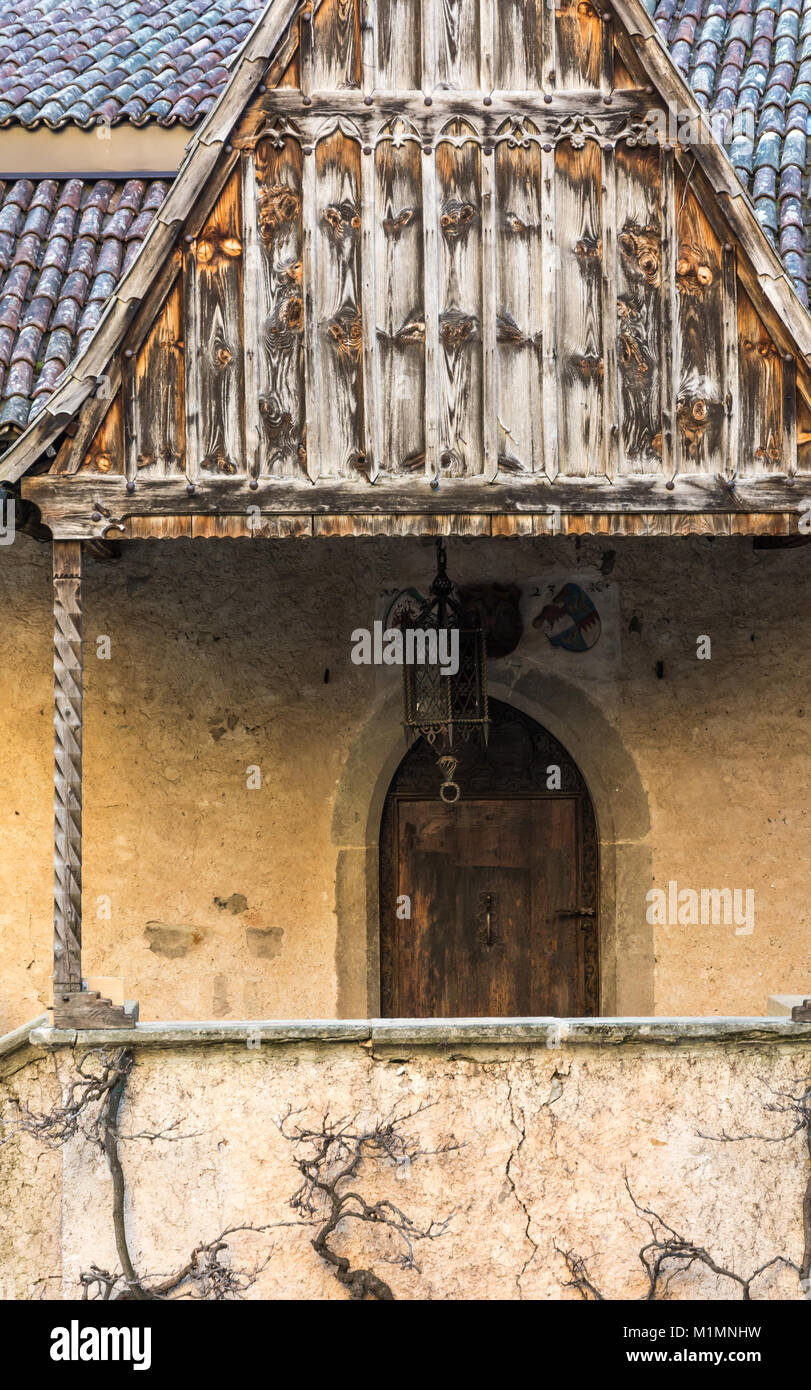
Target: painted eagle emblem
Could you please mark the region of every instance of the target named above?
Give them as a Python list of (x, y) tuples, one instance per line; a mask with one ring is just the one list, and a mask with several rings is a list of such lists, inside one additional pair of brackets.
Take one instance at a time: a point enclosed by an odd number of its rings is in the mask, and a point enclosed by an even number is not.
[(579, 586), (568, 582), (557, 593), (551, 603), (547, 604), (533, 620), (533, 627), (543, 631), (552, 645), (574, 652), (583, 652), (594, 646), (601, 634), (601, 621), (595, 605)]

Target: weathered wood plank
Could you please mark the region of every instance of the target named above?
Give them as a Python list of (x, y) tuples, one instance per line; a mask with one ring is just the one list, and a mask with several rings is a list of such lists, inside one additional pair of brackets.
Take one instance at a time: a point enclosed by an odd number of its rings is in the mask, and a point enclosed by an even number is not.
[(491, 534), (495, 537), (524, 536), (533, 534), (533, 515), (517, 515), (491, 514)]
[(305, 146), (302, 176), (302, 278), (304, 318), (305, 439), (304, 462), (309, 479), (314, 482), (319, 475), (321, 464), (320, 412), (320, 337), (318, 319), (318, 304), (319, 290), (317, 277), (318, 205), (316, 160), (311, 146)]
[(338, 129), (318, 142), (316, 149), (316, 169), (318, 212), (317, 249), (317, 281), (320, 372), (319, 384), (321, 456), (319, 460), (319, 476), (343, 477), (367, 470), (363, 428), (363, 401), (360, 239), (360, 145)]
[(543, 363), (542, 166), (542, 152), (537, 142), (497, 142), (495, 154), (495, 173), (497, 194), (496, 245), (498, 264), (497, 309), (498, 383), (498, 465), (503, 473), (533, 472), (543, 470)]
[(86, 451), (75, 476), (96, 474), (101, 475), (125, 473), (124, 414), (121, 391), (119, 391), (110, 403), (105, 415)]
[[(559, 256), (556, 215), (556, 158), (554, 146), (550, 146), (541, 153), (542, 279), (542, 384), (543, 428), (543, 467), (547, 479), (552, 483), (560, 473), (558, 430), (558, 362), (557, 339), (557, 303)], [(554, 26), (551, 22), (548, 26), (554, 35)]]
[(729, 514), (714, 514), (677, 515), (672, 517), (671, 532), (673, 536), (694, 534), (703, 535), (731, 535), (731, 523)]
[(483, 93), (491, 93), (495, 85), (495, 55), (498, 42), (496, 29), (503, 21), (500, 0), (479, 0), (480, 45), (479, 84)]
[(129, 478), (182, 475), (184, 470), (185, 436), (183, 290), (179, 276), (175, 281), (157, 318), (137, 356), (129, 363), (125, 374), (129, 379), (127, 432), (128, 438), (127, 474)]
[(478, 0), (434, 0), (435, 5), (437, 86), (466, 91), (473, 91), (479, 88), (480, 74), (481, 31)]
[(421, 58), (421, 11), (420, 0), (377, 0), (377, 86), (380, 91), (389, 92), (418, 91), (421, 86), (422, 67)]
[[(705, 475), (684, 476), (669, 490), (663, 477), (618, 477), (612, 484), (601, 478), (560, 477), (553, 485), (540, 476), (506, 480), (495, 488), (482, 478), (447, 479), (438, 490), (430, 487), (425, 479), (382, 478), (373, 489), (361, 481), (322, 481), (317, 484), (279, 479), (260, 484), (259, 490), (250, 489), (248, 477), (201, 477), (193, 494), (188, 492), (183, 479), (153, 478), (148, 486), (128, 495), (123, 475), (76, 475), (67, 488), (57, 475), (27, 476), (22, 493), (40, 507), (44, 520), (62, 538), (100, 537), (111, 527), (110, 517), (236, 514), (258, 505), (261, 515), (342, 514), (356, 511), (379, 515), (405, 513), (549, 513), (559, 512), (612, 514), (655, 513), (739, 512), (796, 514), (801, 487), (811, 489), (811, 474), (798, 474), (795, 483), (779, 475), (742, 477), (732, 495), (726, 481)], [(109, 516), (92, 517), (102, 506)]]
[(738, 331), (739, 335), (741, 442), (739, 478), (748, 477), (766, 472), (778, 473), (787, 463), (783, 456), (782, 395), (782, 360), (748, 296), (741, 290), (738, 295)]
[(439, 355), (440, 347), (439, 300), (438, 286), (439, 270), (439, 212), (438, 208), (436, 154), (427, 144), (423, 149), (422, 174), (422, 205), (425, 330), (425, 374), (424, 407), (425, 470), (427, 478), (438, 483), (440, 471), (440, 436), (439, 427), (440, 373)]
[(722, 395), (724, 407), (723, 455), (724, 471), (728, 477), (736, 477), (740, 462), (740, 403), (738, 347), (737, 288), (736, 259), (734, 246), (728, 242), (722, 248), (722, 336), (723, 366)]
[(324, 93), (349, 88), (359, 88), (361, 83), (361, 45), (359, 0), (322, 0), (315, 11), (313, 26), (313, 88)]
[(497, 10), (498, 30), (495, 44), (494, 87), (502, 91), (539, 91), (543, 85), (541, 78), (542, 15), (544, 0), (498, 0)]
[(680, 472), (722, 472), (724, 467), (723, 452), (724, 415), (721, 246), (686, 182), (678, 175), (676, 181), (678, 251), (676, 265), (676, 282), (679, 299), (679, 389), (677, 411)]
[(81, 990), (72, 991), (61, 989), (54, 992), (54, 1027), (63, 1030), (86, 1030), (116, 1028), (130, 1029), (135, 1027), (137, 1020), (137, 1011), (128, 1013), (124, 1007), (112, 1004), (110, 1000), (100, 996), (99, 991)]
[(617, 335), (617, 173), (614, 149), (607, 145), (602, 149), (602, 204), (601, 293), (603, 362), (602, 367), (602, 401), (603, 413), (602, 428), (603, 470), (606, 477), (613, 480), (618, 470), (619, 448), (619, 412), (618, 389)]
[[(314, 29), (313, 0), (309, 0), (303, 8), (298, 21), (299, 27), (299, 74), (301, 94), (311, 100), (314, 83)], [(267, 105), (274, 109), (278, 104), (278, 92), (274, 91)], [(300, 104), (298, 94), (294, 98), (296, 109)]]
[(447, 137), (464, 140), (458, 145), (444, 139), (436, 149), (437, 197), (439, 210), (440, 412), (440, 461), (442, 474), (449, 477), (482, 473), (484, 465), (482, 430), (482, 235), (481, 212), (481, 152), (471, 127), (464, 122), (452, 121), (446, 131)]
[(261, 436), (259, 406), (260, 348), (260, 318), (266, 316), (266, 295), (260, 272), (259, 236), (256, 184), (256, 150), (249, 149), (241, 154), (242, 200), (242, 233), (245, 294), (243, 308), (243, 425), (246, 469), (250, 476), (256, 478), (261, 470)]
[(397, 121), (384, 131), (375, 153), (376, 197), (375, 221), (377, 242), (376, 309), (376, 327), (379, 391), (382, 407), (378, 420), (381, 469), (387, 472), (425, 473), (425, 403), (426, 387), (424, 253), (422, 217), (422, 164), (428, 164), (410, 127)]
[(92, 445), (113, 400), (121, 387), (121, 372), (118, 357), (113, 362), (114, 370), (107, 376), (95, 395), (88, 398), (82, 405), (77, 419), (72, 422), (72, 432), (67, 432), (59, 448), (49, 471), (53, 474), (68, 475), (76, 473), (84, 462), (88, 448)]
[(498, 472), (499, 438), (498, 422), (499, 414), (499, 372), (497, 340), (497, 221), (499, 208), (495, 172), (495, 158), (492, 146), (485, 146), (482, 152), (481, 167), (482, 273), (482, 422), (484, 473), (489, 480), (495, 480)]
[[(253, 395), (247, 402), (246, 414), (259, 425), (259, 472), (287, 478), (306, 472), (305, 415), (302, 273), (302, 155), (300, 143), (290, 137), (261, 140), (255, 151), (255, 178), (251, 191), (256, 223), (256, 278), (253, 294), (247, 293), (246, 301), (256, 301), (254, 338), (257, 367)], [(246, 324), (246, 352), (250, 349)], [(250, 213), (246, 206), (246, 224)]]
[(82, 547), (79, 541), (53, 541), (54, 643), (54, 992), (81, 990), (82, 899)]
[(588, 0), (558, 0), (555, 10), (556, 86), (559, 90), (599, 90), (602, 62), (602, 22), (597, 11)]
[(811, 407), (801, 392), (797, 390), (795, 401), (797, 465), (798, 472), (808, 475), (811, 471)]
[(663, 369), (661, 283), (662, 230), (660, 204), (661, 188), (658, 151), (630, 147), (624, 141), (616, 149), (617, 261), (617, 312), (620, 434), (618, 467), (621, 473), (644, 473), (658, 470), (661, 465), (662, 441), (662, 373)]
[(555, 0), (544, 0), (542, 12), (541, 35), (541, 87), (551, 94), (556, 85), (556, 5)]
[(795, 533), (794, 523), (796, 518), (792, 514), (782, 513), (752, 513), (732, 514), (730, 518), (730, 528), (731, 534), (745, 535), (786, 535)]
[(673, 479), (679, 472), (679, 434), (677, 426), (678, 379), (680, 358), (678, 300), (676, 281), (676, 267), (678, 247), (676, 195), (674, 155), (671, 146), (662, 149), (660, 159), (662, 239), (661, 244), (661, 336), (662, 354), (661, 403), (662, 423), (661, 446), (662, 470), (668, 480)]
[(559, 467), (563, 474), (592, 477), (603, 472), (602, 443), (602, 383), (603, 361), (601, 271), (601, 151), (596, 141), (586, 140), (579, 149), (567, 139), (556, 147), (556, 238), (560, 259), (557, 305), (558, 398)]
[(313, 535), (323, 537), (373, 535), (406, 536), (411, 535), (444, 535), (448, 534), (478, 536), (491, 534), (489, 516), (478, 514), (416, 515), (380, 516), (356, 514), (348, 516), (314, 517)]
[(186, 294), (188, 321), (185, 339), (192, 347), (184, 354), (187, 367), (186, 392), (194, 413), (190, 419), (187, 411), (187, 447), (201, 472), (234, 474), (245, 469), (242, 409), (244, 383), (242, 356), (242, 256), (239, 174), (237, 170), (230, 178), (193, 244), (187, 265)]
[[(420, 0), (420, 24), (422, 83), (423, 92), (432, 99), (437, 85), (437, 40), (435, 0)], [(397, 115), (402, 114), (402, 109), (398, 103)]]
[(790, 477), (795, 477), (797, 470), (796, 370), (796, 362), (792, 355), (784, 355), (782, 362), (782, 422), (783, 432), (781, 468)]
[(602, 21), (600, 43), (600, 90), (604, 98), (610, 96), (613, 92), (615, 83), (614, 74), (614, 32), (615, 28), (614, 17), (610, 11), (602, 11), (601, 17)]
[(374, 481), (380, 469), (380, 453), (378, 405), (385, 402), (380, 399), (377, 354), (376, 251), (377, 231), (375, 166), (372, 147), (366, 145), (361, 162), (360, 188), (361, 245), (360, 249), (362, 350), (363, 356), (362, 387), (364, 446), (367, 477)]
[(377, 83), (377, 0), (359, 0), (361, 67), (361, 89), (368, 99), (375, 90)]

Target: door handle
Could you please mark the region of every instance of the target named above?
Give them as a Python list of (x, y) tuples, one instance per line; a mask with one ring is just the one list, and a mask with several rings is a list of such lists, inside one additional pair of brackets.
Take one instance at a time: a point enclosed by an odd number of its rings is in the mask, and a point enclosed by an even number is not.
[(595, 909), (580, 907), (574, 908), (557, 910), (554, 914), (554, 918), (579, 918), (586, 917), (593, 918), (597, 915)]
[(486, 892), (479, 895), (479, 911), (477, 915), (479, 924), (478, 937), (481, 945), (488, 949), (492, 949), (495, 944), (493, 930), (493, 915), (495, 906), (494, 895)]

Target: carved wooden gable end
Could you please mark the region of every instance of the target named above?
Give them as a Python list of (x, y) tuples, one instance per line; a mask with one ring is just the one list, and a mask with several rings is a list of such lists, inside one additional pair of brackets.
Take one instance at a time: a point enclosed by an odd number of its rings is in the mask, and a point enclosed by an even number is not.
[[(296, 12), (232, 115), (221, 102), (219, 148), (122, 329), (47, 473), (23, 484), (57, 535), (285, 533), (369, 529), (430, 529), (429, 523), (464, 530), (543, 530), (577, 514), (633, 530), (639, 517), (699, 516), (707, 529), (791, 529), (809, 460), (810, 325), (722, 152), (696, 123), (697, 110), (636, 0), (603, 13), (579, 0), (328, 0)], [(179, 180), (187, 183), (203, 157), (193, 149)]]

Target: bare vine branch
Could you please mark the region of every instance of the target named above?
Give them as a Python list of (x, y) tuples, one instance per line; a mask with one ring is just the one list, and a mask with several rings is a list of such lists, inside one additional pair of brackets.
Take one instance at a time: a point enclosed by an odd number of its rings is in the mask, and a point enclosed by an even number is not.
[(302, 1219), (320, 1223), (311, 1244), (355, 1301), (370, 1298), (387, 1302), (395, 1298), (390, 1286), (370, 1269), (352, 1269), (349, 1260), (334, 1249), (334, 1240), (341, 1227), (352, 1221), (374, 1225), (391, 1233), (400, 1249), (384, 1260), (403, 1269), (419, 1270), (414, 1251), (416, 1242), (438, 1240), (446, 1231), (453, 1214), (420, 1227), (406, 1212), (389, 1200), (368, 1200), (356, 1185), (364, 1162), (381, 1161), (394, 1166), (403, 1177), (417, 1159), (450, 1153), (462, 1147), (452, 1138), (434, 1148), (422, 1148), (417, 1140), (402, 1131), (404, 1126), (431, 1106), (423, 1104), (398, 1115), (394, 1109), (385, 1118), (362, 1125), (356, 1116), (332, 1120), (327, 1112), (311, 1127), (295, 1121), (300, 1113), (289, 1110), (277, 1122), (280, 1133), (296, 1147), (295, 1162), (303, 1181), (289, 1202)]

